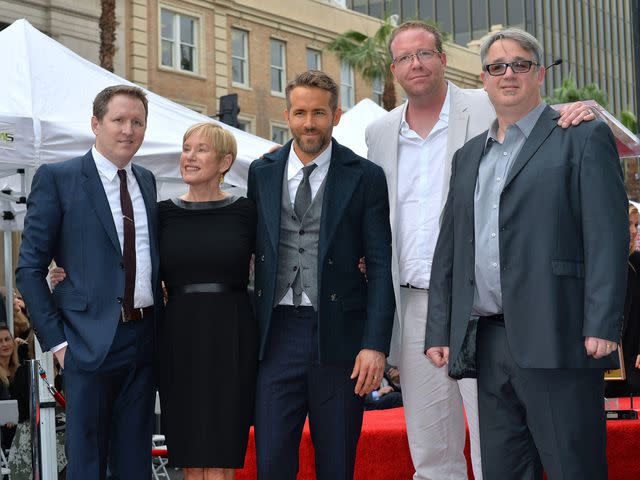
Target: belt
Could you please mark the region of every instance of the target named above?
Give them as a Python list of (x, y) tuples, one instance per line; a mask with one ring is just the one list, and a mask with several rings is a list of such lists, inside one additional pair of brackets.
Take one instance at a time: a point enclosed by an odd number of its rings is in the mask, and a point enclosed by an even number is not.
[(428, 291), (428, 288), (422, 288), (414, 286), (409, 283), (404, 284), (400, 285), (401, 288), (406, 288), (411, 289), (424, 291)]
[(225, 283), (199, 283), (193, 284), (180, 285), (168, 287), (168, 291), (170, 295), (177, 294), (208, 293), (220, 293), (243, 292), (247, 292), (247, 285), (237, 285)]
[(504, 324), (504, 315), (502, 314), (494, 314), (496, 315), (485, 316), (481, 316), (479, 317), (479, 321), (487, 321), (491, 322)]
[(120, 319), (123, 323), (127, 323), (133, 321), (138, 321), (142, 319), (146, 316), (152, 315), (154, 310), (154, 305), (140, 308), (135, 308), (129, 312), (125, 312), (124, 308), (121, 308), (121, 315)]

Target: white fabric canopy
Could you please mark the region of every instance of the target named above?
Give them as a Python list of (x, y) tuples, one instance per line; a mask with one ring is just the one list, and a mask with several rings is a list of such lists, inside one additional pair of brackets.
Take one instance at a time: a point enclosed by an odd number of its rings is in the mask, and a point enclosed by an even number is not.
[(333, 135), (338, 142), (346, 146), (362, 157), (367, 158), (367, 148), (365, 138), (365, 131), (367, 126), (374, 121), (387, 113), (384, 109), (370, 99), (363, 99), (357, 104), (342, 115), (340, 122), (333, 130)]
[[(90, 125), (93, 99), (98, 92), (110, 85), (132, 83), (109, 72), (81, 57), (36, 29), (27, 21), (21, 18), (0, 33), (0, 56), (3, 60), (0, 88), (3, 94), (0, 98), (0, 170), (26, 168), (32, 171), (41, 164), (62, 161), (84, 154), (93, 145), (94, 137)], [(163, 183), (162, 179), (180, 180), (178, 165), (183, 133), (193, 123), (214, 120), (148, 91), (149, 108), (148, 125), (145, 140), (134, 161), (152, 171), (159, 179), (160, 198), (167, 198), (186, 188), (180, 183)], [(235, 164), (226, 177), (228, 183), (245, 189), (249, 165), (251, 161), (269, 150), (273, 143), (237, 129), (222, 125), (233, 132), (238, 143), (238, 154)], [(11, 185), (15, 190), (15, 180)]]

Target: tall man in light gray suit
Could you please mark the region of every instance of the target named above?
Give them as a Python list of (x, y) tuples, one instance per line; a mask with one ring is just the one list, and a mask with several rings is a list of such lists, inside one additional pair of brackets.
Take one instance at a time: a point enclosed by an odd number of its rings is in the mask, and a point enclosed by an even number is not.
[[(415, 470), (414, 480), (448, 479), (455, 480), (468, 478), (464, 455), (465, 431), (463, 400), (469, 426), (474, 477), (481, 480), (480, 455), (477, 416), (477, 397), (475, 380), (471, 378), (456, 380), (448, 378), (446, 370), (435, 368), (424, 355), (424, 338), (433, 254), (438, 236), (441, 212), (446, 198), (453, 154), (469, 139), (486, 129), (496, 116), (485, 92), (480, 89), (461, 89), (445, 79), (446, 55), (443, 51), (441, 35), (438, 29), (420, 22), (406, 22), (396, 29), (390, 39), (389, 48), (393, 61), (391, 69), (396, 79), (406, 92), (408, 101), (369, 126), (367, 130), (368, 158), (383, 167), (388, 182), (392, 239), (392, 270), (396, 303), (396, 314), (390, 361), (399, 362), (410, 450)], [(563, 127), (594, 117), (586, 108), (577, 104), (562, 117)]]
[(603, 398), (603, 369), (616, 366), (618, 357), (611, 354), (619, 341), (625, 290), (628, 241), (627, 201), (613, 135), (603, 122), (590, 122), (564, 131), (557, 126), (559, 114), (541, 101), (540, 90), (545, 73), (541, 48), (534, 36), (515, 28), (491, 35), (482, 45), (483, 83), (498, 114), (490, 129), (471, 140), (454, 155), (449, 191), (433, 262), (426, 339), (427, 354), (437, 367), (449, 363), (449, 371), (477, 371), (483, 476), (488, 479), (542, 479), (542, 465), (551, 479), (607, 479)]

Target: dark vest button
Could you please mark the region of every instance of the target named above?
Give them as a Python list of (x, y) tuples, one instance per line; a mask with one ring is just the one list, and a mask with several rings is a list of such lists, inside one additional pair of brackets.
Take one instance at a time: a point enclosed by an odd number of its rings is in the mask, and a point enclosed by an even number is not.
[(299, 253), (304, 253), (305, 249), (304, 251), (304, 248), (299, 248)]
[(299, 231), (299, 235), (304, 235), (305, 233), (306, 232), (302, 229), (300, 230)]
[(293, 271), (297, 271), (298, 267), (296, 266), (294, 266), (293, 269)]

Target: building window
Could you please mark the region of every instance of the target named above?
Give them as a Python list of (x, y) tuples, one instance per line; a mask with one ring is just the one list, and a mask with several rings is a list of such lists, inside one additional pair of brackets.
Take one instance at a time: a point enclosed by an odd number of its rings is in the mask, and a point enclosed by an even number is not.
[(341, 108), (345, 111), (354, 106), (354, 70), (349, 64), (343, 61), (341, 64), (340, 97), (341, 97)]
[(322, 70), (321, 57), (321, 52), (317, 50), (308, 48), (306, 51), (307, 65), (307, 70)]
[(285, 43), (278, 40), (271, 39), (270, 43), (271, 63), (270, 67), (271, 77), (271, 93), (280, 94), (278, 95), (284, 94), (286, 83), (286, 71), (285, 48)]
[(232, 83), (238, 85), (249, 87), (249, 77), (248, 66), (249, 62), (248, 53), (248, 32), (243, 30), (235, 29), (231, 29), (232, 45)]
[(255, 134), (255, 116), (248, 117), (250, 116), (238, 116), (238, 128), (243, 131), (248, 133)]
[(276, 143), (283, 145), (289, 140), (289, 131), (288, 127), (281, 125), (271, 124), (271, 140)]
[(372, 83), (372, 100), (382, 107), (383, 104), (383, 97), (384, 83), (384, 79), (380, 78), (375, 78)]
[(197, 18), (175, 12), (162, 8), (161, 13), (161, 62), (162, 66), (182, 71), (198, 73), (198, 51), (197, 47), (198, 41), (198, 32), (199, 22)]

